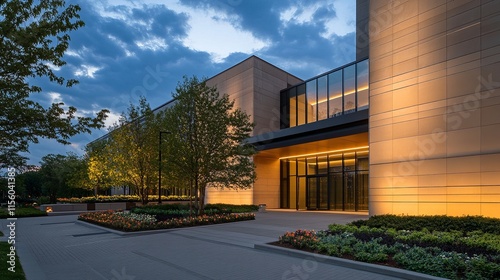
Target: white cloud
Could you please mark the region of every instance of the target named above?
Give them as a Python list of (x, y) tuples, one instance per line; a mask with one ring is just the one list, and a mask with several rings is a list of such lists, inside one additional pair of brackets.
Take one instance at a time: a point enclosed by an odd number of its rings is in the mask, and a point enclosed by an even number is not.
[(331, 17), (331, 19), (326, 22), (325, 26), (327, 30), (326, 33), (321, 34), (324, 38), (328, 38), (335, 34), (335, 35), (342, 36), (355, 31), (356, 25), (356, 17), (355, 13), (356, 7), (355, 1), (334, 1), (334, 8), (336, 13), (336, 17)]
[[(185, 6), (177, 2), (168, 2), (157, 0), (135, 1), (128, 2), (115, 0), (113, 1), (101, 1), (94, 4), (98, 13), (102, 16), (124, 21), (127, 24), (131, 26), (141, 26), (149, 30), (151, 22), (138, 21), (132, 18), (129, 11), (120, 12), (109, 8), (119, 5), (123, 7), (142, 9), (146, 5), (163, 5), (177, 13), (185, 13), (188, 17), (188, 24), (190, 27), (186, 37), (180, 41), (183, 45), (193, 50), (206, 52), (210, 54), (213, 62), (221, 62), (232, 53), (239, 52), (251, 54), (271, 44), (256, 37), (250, 32), (239, 29), (235, 24), (238, 20), (237, 17), (227, 14), (222, 11), (211, 8), (196, 8)], [(136, 45), (142, 49), (148, 49), (154, 51), (165, 49), (168, 45), (164, 39), (156, 37), (149, 37), (145, 34), (146, 39), (143, 41), (135, 41)]]
[(251, 54), (269, 45), (270, 43), (259, 39), (254, 36), (250, 32), (237, 29), (234, 25), (235, 20), (226, 15), (220, 13), (220, 11), (210, 10), (196, 10), (189, 8), (183, 8), (179, 10), (189, 15), (188, 23), (190, 27), (187, 36), (182, 42), (187, 47), (194, 50), (207, 52), (211, 55), (213, 62), (221, 62), (232, 53), (239, 52)]
[(54, 92), (50, 92), (48, 93), (50, 100), (50, 104), (55, 103), (63, 102), (62, 98), (60, 93)]
[[(328, 39), (333, 35), (343, 36), (347, 34), (355, 31), (355, 13), (352, 12), (355, 11), (356, 7), (355, 1), (346, 1), (338, 0), (333, 2), (333, 5), (335, 11), (335, 15), (332, 14), (329, 20), (326, 20), (325, 25), (326, 31), (321, 36)], [(325, 2), (307, 3), (306, 4), (302, 3), (290, 7), (280, 13), (280, 19), (285, 27), (286, 26), (293, 22), (295, 24), (308, 24), (314, 22), (315, 20), (313, 16), (318, 9), (328, 4), (332, 4), (329, 0)]]
[(124, 50), (126, 57), (132, 57), (136, 56), (134, 52), (129, 50), (126, 43), (121, 40), (115, 36), (108, 34), (107, 37), (116, 44)]
[(80, 66), (82, 67), (78, 70), (76, 70), (74, 74), (77, 76), (89, 77), (90, 78), (95, 78), (94, 74), (102, 68), (90, 65), (84, 65), (86, 64)]
[(168, 47), (168, 45), (164, 39), (156, 36), (151, 36), (148, 39), (140, 41), (135, 41), (135, 43), (140, 49), (153, 51), (164, 50)]

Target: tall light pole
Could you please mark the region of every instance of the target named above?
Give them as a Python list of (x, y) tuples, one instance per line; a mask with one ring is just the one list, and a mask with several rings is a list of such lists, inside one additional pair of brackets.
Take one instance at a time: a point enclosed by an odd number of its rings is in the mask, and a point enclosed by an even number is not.
[(158, 188), (158, 204), (162, 204), (161, 197), (161, 179), (162, 165), (162, 161), (161, 157), (162, 151), (161, 147), (162, 141), (162, 133), (169, 134), (171, 133), (168, 131), (160, 131), (159, 134), (159, 166), (158, 183), (159, 187)]

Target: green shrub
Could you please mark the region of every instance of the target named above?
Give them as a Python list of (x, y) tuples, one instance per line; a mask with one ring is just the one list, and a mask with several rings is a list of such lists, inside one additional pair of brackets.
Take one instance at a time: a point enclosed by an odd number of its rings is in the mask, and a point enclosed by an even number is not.
[(206, 211), (210, 209), (215, 209), (221, 212), (222, 213), (245, 213), (258, 211), (259, 207), (260, 206), (254, 205), (241, 205), (225, 204), (220, 203), (216, 204), (209, 204), (205, 205), (205, 211)]
[(357, 226), (365, 226), (379, 228), (393, 228), (399, 230), (421, 230), (426, 228), (430, 231), (451, 231), (470, 232), (479, 230), (485, 233), (500, 234), (500, 219), (477, 216), (468, 216), (456, 217), (440, 215), (436, 216), (408, 216), (386, 215), (371, 216), (368, 220), (360, 220), (352, 222), (351, 224)]
[(10, 216), (6, 208), (1, 208), (0, 211), (0, 218), (2, 219), (14, 217), (20, 218), (25, 217), (47, 216), (47, 212), (39, 210), (32, 207), (16, 207), (14, 212), (16, 216)]

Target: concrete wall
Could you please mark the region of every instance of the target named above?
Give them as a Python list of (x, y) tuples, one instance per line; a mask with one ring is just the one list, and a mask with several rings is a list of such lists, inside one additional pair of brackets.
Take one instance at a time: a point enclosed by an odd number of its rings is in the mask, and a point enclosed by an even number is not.
[(474, 0), (408, 0), (404, 1), (372, 0), (370, 4), (370, 214), (394, 213), (399, 214), (415, 214), (480, 215), (500, 217), (500, 15), (500, 1)]

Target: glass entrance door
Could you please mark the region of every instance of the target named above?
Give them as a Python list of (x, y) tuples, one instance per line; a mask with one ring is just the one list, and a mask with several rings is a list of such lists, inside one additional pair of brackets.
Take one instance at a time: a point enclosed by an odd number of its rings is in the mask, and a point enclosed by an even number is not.
[(318, 192), (317, 183), (317, 178), (315, 177), (308, 177), (307, 180), (307, 209), (312, 210), (316, 210), (317, 208), (317, 190)]
[(345, 172), (344, 185), (344, 211), (354, 211), (356, 210), (355, 199), (356, 199), (355, 194), (355, 172)]
[(328, 210), (328, 176), (312, 176), (307, 178), (307, 209), (314, 210)]
[(296, 202), (296, 209), (299, 210), (305, 210), (306, 208), (307, 201), (306, 200), (306, 188), (307, 190), (306, 181), (306, 177), (300, 176), (297, 179), (297, 188), (296, 193), (297, 191)]

